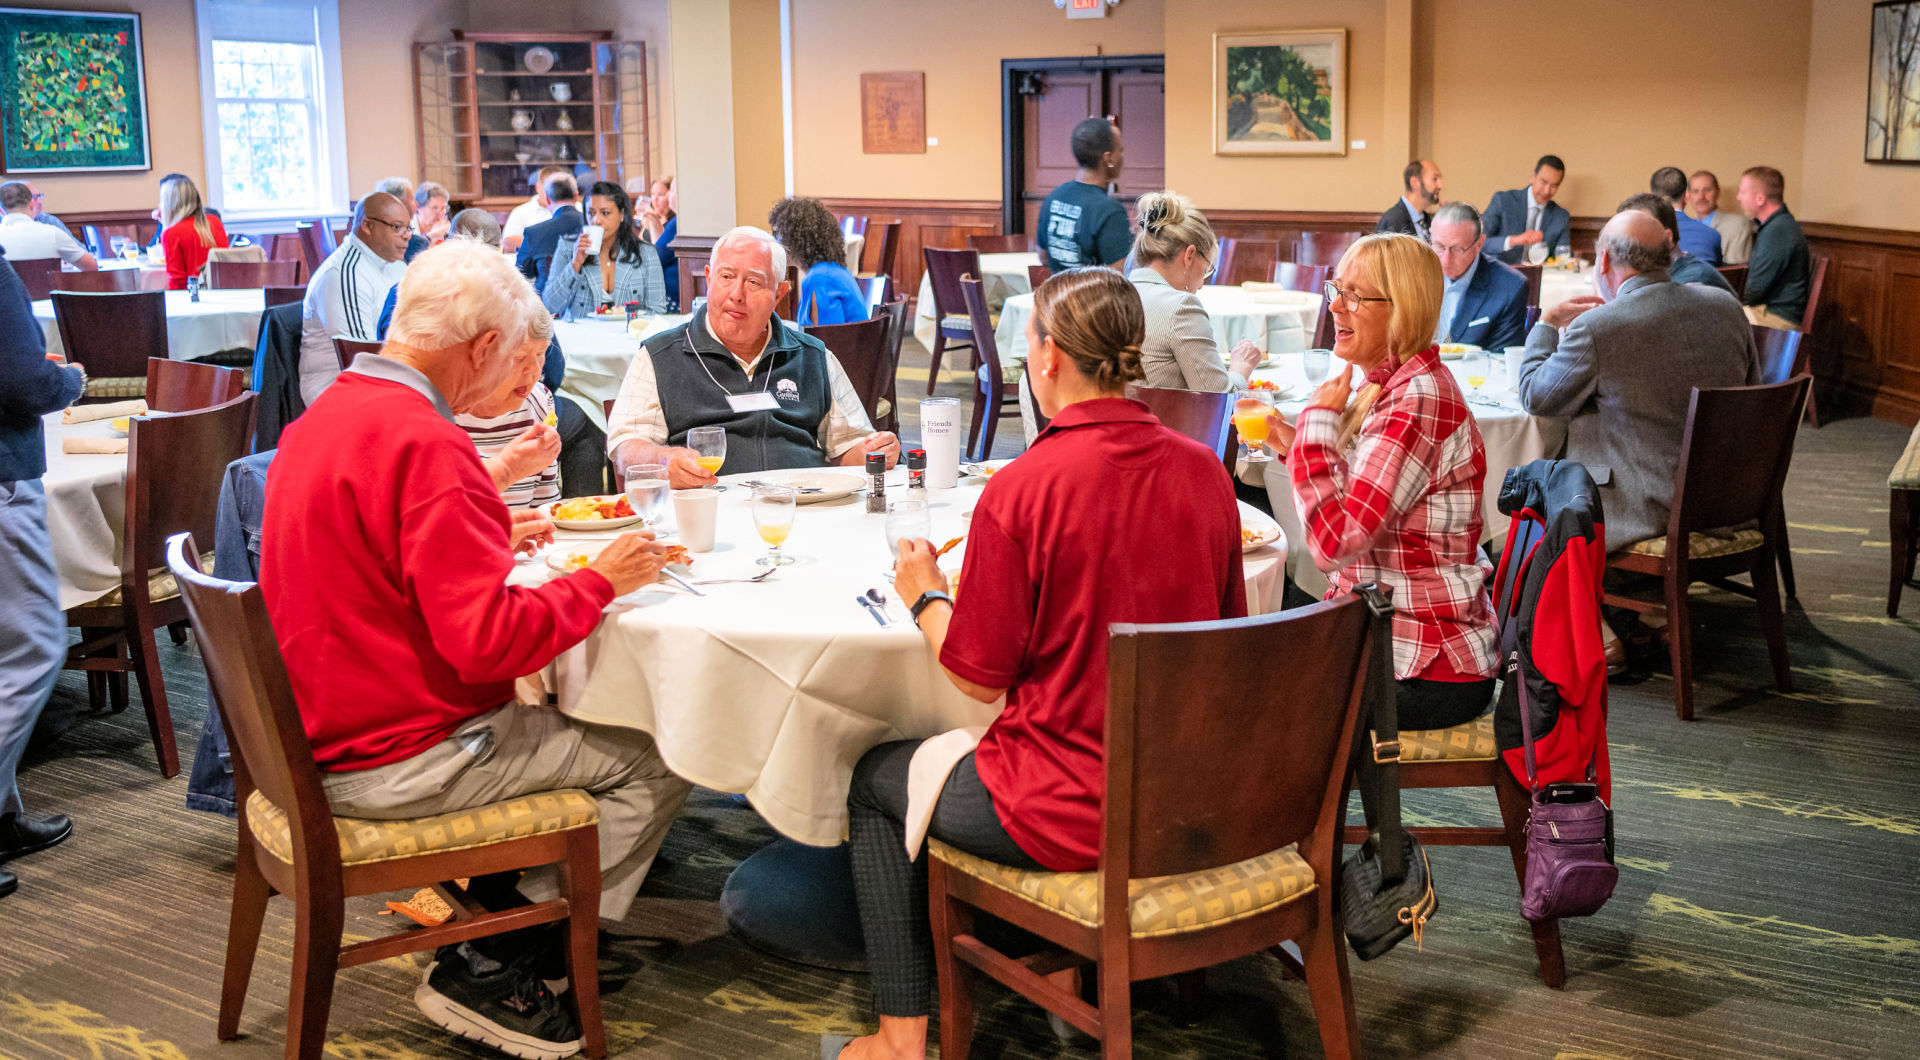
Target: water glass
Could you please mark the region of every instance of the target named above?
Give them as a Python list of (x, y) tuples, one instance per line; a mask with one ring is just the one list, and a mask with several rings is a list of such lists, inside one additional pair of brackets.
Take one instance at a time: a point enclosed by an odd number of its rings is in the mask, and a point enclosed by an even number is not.
[(657, 522), (670, 493), (667, 465), (654, 463), (629, 466), (625, 470), (625, 481), (626, 493), (632, 508), (650, 527)]
[[(900, 539), (926, 539), (931, 537), (931, 522), (926, 497), (909, 495), (888, 500), (885, 517), (885, 539), (890, 550), (897, 560)], [(912, 492), (925, 493), (921, 490)]]
[(1530, 244), (1526, 249), (1525, 257), (1530, 264), (1540, 264), (1544, 263), (1549, 253), (1549, 249), (1544, 242)]
[(1309, 349), (1304, 352), (1302, 364), (1305, 377), (1310, 388), (1317, 388), (1327, 377), (1330, 366), (1331, 351), (1323, 349)]
[(776, 567), (793, 563), (793, 558), (781, 555), (781, 546), (790, 534), (796, 510), (798, 491), (790, 487), (774, 485), (763, 485), (754, 488), (751, 506), (756, 529), (762, 539), (769, 547), (768, 555), (756, 561), (761, 566)]

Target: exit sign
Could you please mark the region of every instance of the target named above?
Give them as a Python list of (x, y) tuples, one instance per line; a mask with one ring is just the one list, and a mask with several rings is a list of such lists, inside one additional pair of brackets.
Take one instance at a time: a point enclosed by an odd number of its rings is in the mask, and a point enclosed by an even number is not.
[(1066, 10), (1068, 19), (1093, 19), (1104, 18), (1107, 12), (1107, 0), (1066, 0)]

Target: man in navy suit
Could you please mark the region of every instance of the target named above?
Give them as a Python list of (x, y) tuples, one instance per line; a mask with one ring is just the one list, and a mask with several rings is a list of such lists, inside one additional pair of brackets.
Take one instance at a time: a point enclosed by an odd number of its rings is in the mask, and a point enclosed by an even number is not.
[(516, 256), (516, 267), (533, 283), (536, 290), (543, 293), (551, 260), (561, 242), (575, 240), (584, 227), (585, 217), (577, 207), (578, 191), (574, 178), (563, 173), (550, 177), (544, 189), (545, 195), (554, 208), (550, 220), (527, 226)]
[(1529, 246), (1543, 243), (1549, 255), (1558, 254), (1558, 248), (1570, 245), (1570, 217), (1566, 209), (1553, 201), (1565, 175), (1565, 163), (1556, 155), (1544, 155), (1537, 162), (1528, 187), (1496, 192), (1482, 216), (1488, 254), (1508, 264), (1520, 264)]
[(1450, 202), (1442, 205), (1433, 218), (1431, 243), (1442, 264), (1444, 277), (1442, 306), (1435, 342), (1467, 343), (1494, 351), (1523, 343), (1528, 302), (1526, 280), (1519, 272), (1481, 253), (1485, 242), (1479, 213), (1466, 202)]
[(1442, 175), (1436, 163), (1416, 159), (1403, 169), (1403, 197), (1380, 216), (1374, 232), (1412, 234), (1426, 241), (1430, 236), (1429, 225), (1434, 207), (1440, 203), (1443, 187)]

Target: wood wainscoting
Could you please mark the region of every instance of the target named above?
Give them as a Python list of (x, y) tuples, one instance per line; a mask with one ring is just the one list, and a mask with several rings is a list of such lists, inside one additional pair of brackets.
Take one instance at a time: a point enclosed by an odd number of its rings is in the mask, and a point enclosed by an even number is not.
[(838, 217), (859, 216), (868, 218), (870, 223), (899, 221), (901, 225), (895, 259), (895, 288), (910, 297), (916, 296), (924, 268), (923, 247), (965, 248), (967, 234), (976, 230), (983, 234), (1002, 233), (1000, 200), (926, 200), (821, 198), (822, 203)]

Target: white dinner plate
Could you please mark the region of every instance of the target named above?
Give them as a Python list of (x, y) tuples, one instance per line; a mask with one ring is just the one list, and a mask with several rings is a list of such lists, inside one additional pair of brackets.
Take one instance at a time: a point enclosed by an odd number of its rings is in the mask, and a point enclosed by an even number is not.
[[(561, 519), (554, 515), (554, 510), (562, 501), (545, 506), (543, 510), (553, 519), (555, 526), (561, 529), (573, 531), (600, 531), (618, 529), (641, 521), (641, 517), (637, 515), (607, 519), (589, 520), (573, 520)], [(595, 498), (610, 503), (619, 500), (621, 495), (605, 495)]]
[(1482, 347), (1476, 345), (1460, 343), (1441, 343), (1439, 347), (1439, 355), (1442, 360), (1457, 360), (1467, 354), (1484, 352)]
[[(1281, 532), (1280, 526), (1272, 519), (1262, 516), (1256, 519), (1243, 510), (1241, 521), (1242, 531), (1242, 552), (1246, 553), (1270, 544), (1279, 539)], [(1257, 538), (1249, 539), (1244, 531), (1253, 531), (1259, 534)]]
[(796, 473), (792, 474), (762, 476), (767, 481), (801, 490), (818, 489), (818, 493), (802, 492), (798, 494), (797, 503), (803, 505), (843, 499), (864, 488), (866, 484), (865, 477), (842, 473)]
[(589, 547), (576, 547), (568, 548), (556, 547), (549, 550), (545, 557), (545, 565), (550, 569), (561, 574), (571, 573), (576, 569), (569, 562), (571, 556), (576, 555), (584, 556), (590, 563), (603, 545), (596, 545)]

